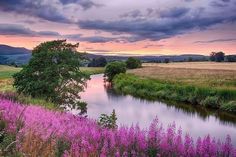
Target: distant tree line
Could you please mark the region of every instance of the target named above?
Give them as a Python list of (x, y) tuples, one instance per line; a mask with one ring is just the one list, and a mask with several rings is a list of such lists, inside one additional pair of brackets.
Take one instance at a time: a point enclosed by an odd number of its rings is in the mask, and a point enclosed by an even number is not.
[(236, 55), (227, 55), (226, 57), (225, 53), (220, 51), (221, 52), (212, 52), (210, 55), (210, 61), (221, 62), (236, 62)]

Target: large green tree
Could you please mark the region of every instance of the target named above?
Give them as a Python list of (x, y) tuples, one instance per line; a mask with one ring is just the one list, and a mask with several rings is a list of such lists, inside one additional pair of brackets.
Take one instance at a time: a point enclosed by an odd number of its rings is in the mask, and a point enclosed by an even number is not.
[(66, 42), (66, 40), (56, 40), (42, 43), (33, 49), (32, 53), (32, 57), (28, 65), (24, 66), (22, 70), (14, 75), (14, 85), (18, 93), (22, 93), (34, 97), (39, 97), (54, 102), (59, 105), (72, 107), (74, 108), (81, 109), (82, 113), (86, 111), (86, 104), (79, 101), (80, 98), (78, 94), (83, 90), (86, 84), (86, 80), (90, 77), (85, 74), (81, 72), (79, 67), (80, 63), (80, 54), (76, 50), (78, 44), (74, 45)]

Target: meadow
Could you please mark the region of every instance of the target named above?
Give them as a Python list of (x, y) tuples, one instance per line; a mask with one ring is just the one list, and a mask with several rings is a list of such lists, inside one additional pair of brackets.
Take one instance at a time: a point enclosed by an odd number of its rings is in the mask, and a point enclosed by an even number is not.
[[(201, 62), (197, 63), (184, 63), (152, 64), (144, 64), (142, 68), (130, 70), (127, 73), (129, 74), (120, 74), (113, 80), (114, 88), (118, 91), (138, 97), (154, 100), (160, 99), (180, 102), (184, 102), (189, 104), (205, 106), (206, 107), (236, 113), (236, 69), (235, 71), (236, 64), (222, 63), (204, 63)], [(225, 68), (223, 70), (221, 66)]]

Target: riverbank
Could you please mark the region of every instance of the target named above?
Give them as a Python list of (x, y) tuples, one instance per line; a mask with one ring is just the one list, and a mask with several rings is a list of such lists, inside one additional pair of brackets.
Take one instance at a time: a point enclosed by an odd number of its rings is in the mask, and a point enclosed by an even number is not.
[[(222, 74), (222, 69), (221, 72), (217, 71), (217, 70), (210, 73), (208, 72), (213, 70), (185, 69), (181, 69), (175, 68), (178, 70), (153, 66), (147, 67), (147, 66), (143, 68), (129, 71), (130, 74), (121, 74), (115, 77), (113, 81), (114, 86), (115, 90), (120, 92), (142, 98), (154, 100), (158, 100), (162, 99), (167, 100), (173, 100), (179, 102), (184, 102), (189, 103), (195, 105), (199, 105), (224, 111), (230, 112), (236, 114), (236, 100), (235, 75), (234, 75), (236, 71), (223, 71), (227, 76)], [(215, 77), (217, 72), (218, 77)], [(225, 80), (222, 80), (224, 76)]]

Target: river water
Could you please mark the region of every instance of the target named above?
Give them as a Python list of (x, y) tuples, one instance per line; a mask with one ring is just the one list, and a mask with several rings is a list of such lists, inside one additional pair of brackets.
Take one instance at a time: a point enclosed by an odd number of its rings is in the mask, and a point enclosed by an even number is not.
[(103, 113), (110, 114), (114, 108), (118, 119), (116, 123), (120, 126), (122, 125), (129, 126), (138, 124), (142, 129), (148, 128), (153, 119), (158, 118), (160, 123), (165, 127), (169, 124), (175, 122), (177, 128), (181, 127), (184, 133), (189, 133), (195, 140), (198, 136), (203, 137), (209, 134), (214, 137), (218, 139), (225, 139), (226, 135), (230, 135), (232, 140), (233, 144), (236, 145), (236, 116), (224, 113), (220, 113), (216, 111), (210, 111), (203, 108), (195, 108), (190, 105), (182, 104), (174, 105), (170, 103), (166, 103), (157, 101), (153, 102), (154, 101), (141, 100), (141, 99), (130, 96), (119, 94), (115, 92), (104, 83), (103, 77), (102, 73), (97, 75), (92, 75), (91, 80), (87, 82), (87, 87), (85, 92), (81, 93), (81, 99), (86, 102), (87, 102), (88, 106), (87, 114), (89, 118), (97, 119)]

